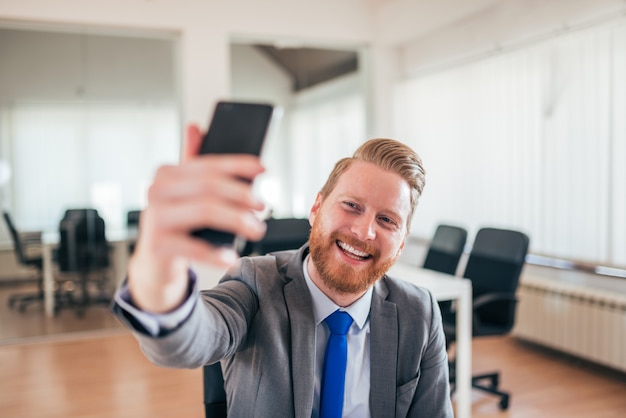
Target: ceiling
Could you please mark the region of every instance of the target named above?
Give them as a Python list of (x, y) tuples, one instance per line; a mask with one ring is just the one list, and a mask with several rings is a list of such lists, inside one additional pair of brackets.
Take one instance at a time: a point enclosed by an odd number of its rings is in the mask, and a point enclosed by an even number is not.
[[(480, 11), (498, 4), (504, 0), (439, 0), (435, 2), (431, 0), (360, 0), (369, 5), (377, 17), (377, 22), (385, 27), (383, 41), (397, 44), (456, 23)], [(286, 71), (292, 77), (295, 92), (358, 70), (358, 55), (355, 50), (346, 50), (311, 48), (301, 47), (301, 45), (257, 44), (255, 47)]]
[(255, 47), (278, 65), (289, 74), (293, 82), (292, 86), (294, 91), (299, 91), (315, 85), (358, 70), (358, 58), (357, 53), (353, 50), (345, 50), (310, 48), (282, 48), (274, 46), (256, 44)]

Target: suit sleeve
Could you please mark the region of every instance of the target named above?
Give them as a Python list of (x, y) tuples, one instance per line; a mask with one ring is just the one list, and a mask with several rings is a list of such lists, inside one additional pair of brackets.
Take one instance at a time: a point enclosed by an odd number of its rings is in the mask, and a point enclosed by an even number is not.
[[(248, 329), (258, 309), (258, 300), (255, 290), (247, 283), (254, 283), (254, 276), (245, 281), (239, 279), (243, 276), (241, 265), (231, 273), (226, 275), (215, 288), (200, 292), (188, 317), (178, 326), (169, 332), (154, 337), (128, 324), (128, 318), (118, 317), (130, 327), (140, 344), (142, 350), (149, 360), (158, 366), (177, 368), (195, 368), (216, 362), (235, 353), (241, 345), (245, 343)], [(254, 273), (254, 269), (247, 269), (246, 274)]]

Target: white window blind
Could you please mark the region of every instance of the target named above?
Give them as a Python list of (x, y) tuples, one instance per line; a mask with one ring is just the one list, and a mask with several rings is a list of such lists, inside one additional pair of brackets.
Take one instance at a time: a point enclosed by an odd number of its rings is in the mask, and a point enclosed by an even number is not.
[(531, 252), (603, 264), (626, 265), (626, 172), (623, 165), (626, 160), (626, 81), (626, 23), (622, 21), (580, 31), (437, 73), (418, 76), (398, 83), (396, 91), (396, 124), (398, 137), (411, 144), (423, 157), (427, 171), (427, 185), (413, 224), (413, 233), (429, 238), (437, 223), (450, 222), (466, 226), (472, 235), (482, 226), (510, 227), (527, 232), (531, 238)]
[(365, 139), (365, 105), (356, 76), (349, 76), (311, 89), (298, 95), (296, 104), (292, 109), (288, 125), (290, 145), (290, 183), (287, 189), (291, 191), (294, 216), (307, 217), (316, 196), (337, 161), (342, 158), (352, 155), (356, 149)]
[(164, 163), (175, 163), (179, 159), (180, 131), (179, 113), (176, 104), (122, 103), (92, 103), (74, 104), (52, 103), (23, 103), (4, 107), (2, 120), (7, 123), (3, 132), (4, 149), (8, 150), (13, 173), (10, 186), (11, 204), (7, 205), (13, 213), (21, 230), (55, 230), (66, 208), (74, 207), (95, 207), (104, 218), (108, 228), (120, 228), (126, 223), (126, 210), (143, 208), (145, 201), (145, 193), (157, 166)]

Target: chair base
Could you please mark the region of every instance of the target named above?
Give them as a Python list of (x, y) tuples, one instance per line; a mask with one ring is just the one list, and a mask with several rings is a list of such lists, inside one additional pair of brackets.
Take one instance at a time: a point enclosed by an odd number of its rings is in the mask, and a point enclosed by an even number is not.
[(107, 296), (95, 296), (88, 295), (77, 298), (70, 294), (66, 302), (66, 303), (58, 305), (58, 309), (74, 309), (77, 317), (82, 318), (84, 317), (86, 309), (93, 306), (100, 305), (106, 306), (110, 306), (112, 302), (112, 298)]
[[(496, 372), (472, 376), (472, 382), (471, 384), (472, 388), (486, 392), (498, 396), (500, 399), (498, 406), (503, 411), (508, 409), (510, 401), (510, 393), (498, 389), (499, 383), (499, 373)], [(455, 363), (456, 362), (452, 361), (449, 363), (450, 367), (450, 376), (451, 394), (454, 393), (456, 386)], [(490, 381), (488, 384), (480, 383), (486, 380)]]
[[(472, 387), (474, 388), (500, 397), (499, 408), (502, 410), (507, 410), (509, 406), (510, 398), (510, 393), (502, 391), (498, 389), (499, 381), (499, 373), (495, 372), (493, 373), (478, 375), (472, 377)], [(480, 382), (485, 380), (489, 380), (490, 381), (488, 385), (482, 384)]]
[(83, 318), (88, 307), (99, 305), (110, 306), (112, 302), (112, 297), (102, 293), (95, 295), (92, 294), (88, 288), (88, 283), (86, 280), (81, 283), (79, 288), (67, 293), (64, 302), (58, 305), (58, 309), (73, 309), (77, 317)]
[(32, 303), (37, 302), (43, 301), (43, 292), (34, 292), (32, 293), (24, 293), (14, 294), (10, 295), (7, 302), (9, 309), (13, 309), (17, 306), (20, 312), (24, 313), (28, 305)]
[[(45, 296), (43, 291), (36, 291), (38, 292), (14, 294), (10, 295), (7, 302), (9, 309), (18, 309), (20, 313), (25, 313), (28, 307), (29, 306), (35, 303), (44, 303)], [(67, 303), (68, 299), (68, 296), (57, 290), (54, 292), (55, 304), (57, 307)]]

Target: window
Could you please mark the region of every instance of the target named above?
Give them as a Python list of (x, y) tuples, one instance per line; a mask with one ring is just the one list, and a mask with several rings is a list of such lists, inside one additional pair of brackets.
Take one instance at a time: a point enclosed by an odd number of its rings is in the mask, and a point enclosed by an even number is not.
[[(45, 31), (0, 28), (0, 158), (11, 166), (12, 178), (0, 191), (3, 207), (10, 210), (20, 230), (56, 230), (66, 208), (95, 207), (104, 218), (109, 229), (125, 226), (127, 210), (144, 207), (146, 189), (158, 164), (178, 162), (181, 135), (180, 116), (175, 62), (177, 43), (174, 35), (163, 33), (116, 33), (100, 28), (97, 33), (90, 33), (89, 29), (61, 28), (54, 30), (47, 27)], [(8, 236), (0, 236), (0, 241), (9, 242)]]
[(626, 123), (623, 117), (626, 111), (626, 23), (622, 20), (556, 38), (438, 73), (420, 76), (398, 83), (396, 93), (398, 133), (422, 155), (427, 169), (427, 185), (413, 224), (414, 233), (429, 237), (438, 222), (456, 222), (474, 230), (484, 226), (508, 227), (523, 230), (531, 236), (531, 250), (535, 253), (612, 265), (626, 265), (626, 174), (623, 163), (626, 159)]

